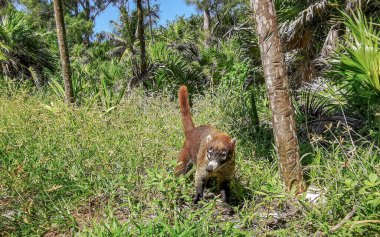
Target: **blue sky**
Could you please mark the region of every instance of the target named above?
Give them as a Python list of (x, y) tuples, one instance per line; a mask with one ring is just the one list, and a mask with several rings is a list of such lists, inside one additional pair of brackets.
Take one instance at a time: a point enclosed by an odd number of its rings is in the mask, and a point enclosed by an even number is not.
[[(182, 16), (183, 15), (187, 17), (191, 15), (196, 13), (196, 9), (192, 6), (188, 6), (185, 2), (185, 0), (151, 0), (151, 5), (156, 3), (160, 5), (159, 10), (160, 10), (159, 15), (160, 16), (159, 25), (166, 25), (166, 22), (173, 20), (178, 16)], [(118, 21), (119, 16), (119, 12), (117, 8), (118, 7), (110, 6), (98, 16), (95, 22), (95, 26), (94, 31), (96, 33), (103, 31), (111, 31), (110, 20)]]

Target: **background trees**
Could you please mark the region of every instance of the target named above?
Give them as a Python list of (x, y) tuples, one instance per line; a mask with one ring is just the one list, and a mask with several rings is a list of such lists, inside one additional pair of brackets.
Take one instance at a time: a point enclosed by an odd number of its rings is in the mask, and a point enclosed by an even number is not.
[(211, 44), (211, 12), (210, 14), (211, 9), (210, 9), (213, 2), (212, 0), (186, 0), (187, 3), (196, 5), (196, 6), (199, 10), (203, 11), (203, 21), (204, 39), (204, 43), (206, 47), (209, 47)]
[[(93, 25), (95, 20), (98, 15), (106, 9), (109, 5), (114, 4), (118, 1), (116, 0), (72, 0), (68, 1), (67, 0), (66, 6), (69, 11), (69, 13), (76, 17), (82, 16), (85, 21), (89, 22)], [(88, 30), (84, 32), (83, 39), (83, 44), (88, 47), (90, 44), (90, 37), (93, 32), (89, 30)]]

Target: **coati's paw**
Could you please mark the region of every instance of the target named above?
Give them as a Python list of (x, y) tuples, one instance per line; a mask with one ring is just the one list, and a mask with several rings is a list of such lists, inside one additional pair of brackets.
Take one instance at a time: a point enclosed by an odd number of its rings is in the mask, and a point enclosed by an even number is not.
[(230, 215), (230, 216), (235, 214), (235, 212), (233, 208), (229, 204), (223, 203), (222, 206), (224, 210), (221, 212), (225, 215)]
[(202, 195), (200, 194), (196, 194), (196, 195), (193, 200), (193, 203), (196, 204), (199, 202), (202, 197)]
[(193, 203), (196, 204), (198, 203), (200, 199), (198, 197), (194, 197), (196, 198), (193, 198)]

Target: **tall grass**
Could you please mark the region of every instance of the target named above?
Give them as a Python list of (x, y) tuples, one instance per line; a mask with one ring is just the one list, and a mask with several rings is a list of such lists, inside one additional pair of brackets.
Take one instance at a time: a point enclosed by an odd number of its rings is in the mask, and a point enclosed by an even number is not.
[[(0, 214), (0, 234), (5, 235), (20, 235), (24, 236), (62, 233), (83, 236), (195, 236), (219, 236), (274, 235), (279, 236), (312, 235), (321, 231), (325, 233), (355, 207), (357, 210), (353, 219), (334, 233), (338, 236), (369, 235), (375, 236), (380, 229), (375, 221), (379, 219), (379, 181), (380, 161), (378, 148), (366, 141), (361, 148), (349, 141), (331, 140), (329, 146), (320, 140), (312, 140), (312, 148), (302, 155), (311, 162), (305, 167), (309, 183), (324, 190), (324, 200), (311, 204), (301, 197), (299, 201), (284, 193), (273, 146), (270, 140), (244, 136), (246, 128), (239, 123), (231, 123), (231, 115), (222, 105), (238, 108), (240, 100), (232, 100), (229, 105), (220, 100), (221, 95), (193, 95), (193, 111), (196, 124), (211, 124), (238, 137), (237, 172), (232, 187), (235, 214), (231, 215), (222, 205), (213, 184), (207, 190), (206, 199), (196, 206), (191, 203), (194, 192), (192, 173), (176, 179), (173, 174), (177, 155), (183, 141), (183, 136), (177, 104), (165, 96), (150, 97), (136, 90), (127, 100), (122, 100), (111, 113), (104, 113), (104, 109), (84, 107), (69, 108), (56, 98), (42, 98), (25, 94), (0, 97)], [(256, 147), (266, 147), (266, 152), (257, 152)], [(261, 111), (263, 105), (260, 101), (258, 105)], [(350, 152), (355, 145), (355, 153)]]
[[(97, 61), (87, 64), (82, 64), (74, 62), (72, 81), (74, 94), (77, 105), (88, 106), (97, 106), (107, 111), (114, 109), (117, 104), (122, 100), (125, 94), (127, 83), (123, 70), (124, 68), (122, 64), (114, 60), (111, 60), (107, 62), (101, 62)], [(61, 99), (64, 99), (64, 90), (62, 78), (58, 77), (56, 78), (52, 78), (49, 83), (50, 91), (54, 93), (54, 95)]]

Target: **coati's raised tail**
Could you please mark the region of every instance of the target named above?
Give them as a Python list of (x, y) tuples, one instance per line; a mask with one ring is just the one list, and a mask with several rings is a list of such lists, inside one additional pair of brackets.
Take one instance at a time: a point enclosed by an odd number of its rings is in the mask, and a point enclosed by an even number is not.
[(184, 131), (187, 137), (190, 132), (190, 131), (194, 129), (195, 127), (191, 117), (190, 106), (189, 107), (188, 94), (187, 87), (183, 85), (182, 85), (179, 90), (178, 94), (180, 110), (182, 116), (182, 120)]
[(178, 93), (180, 108), (185, 135), (185, 141), (179, 156), (177, 165), (175, 171), (176, 176), (187, 173), (195, 163), (196, 168), (195, 181), (196, 194), (193, 202), (196, 203), (203, 197), (203, 189), (208, 178), (213, 177), (217, 177), (220, 192), (223, 201), (227, 202), (229, 195), (229, 184), (233, 177), (235, 172), (235, 146), (236, 140), (231, 138), (228, 134), (222, 132), (210, 126), (206, 125), (195, 127), (191, 117), (190, 109), (188, 101), (188, 94), (186, 86), (181, 86)]

